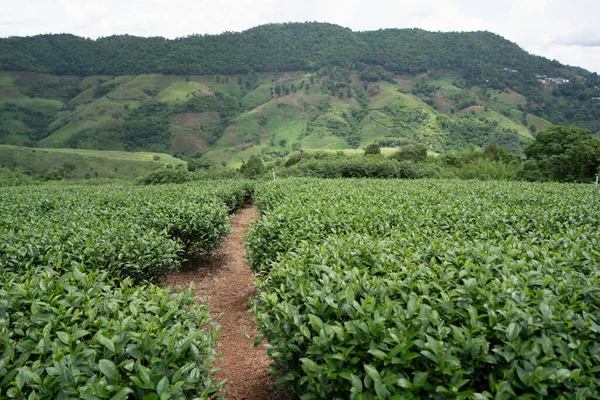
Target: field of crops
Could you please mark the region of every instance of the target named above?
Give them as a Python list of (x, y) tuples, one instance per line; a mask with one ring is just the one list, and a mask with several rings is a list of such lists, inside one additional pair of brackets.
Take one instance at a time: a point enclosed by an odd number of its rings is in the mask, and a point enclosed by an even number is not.
[(540, 184), (460, 181), (284, 180), (255, 186), (256, 203), (263, 215), (248, 237), (251, 267), (258, 275), (259, 292), (252, 307), (266, 338), (280, 386), (304, 399), (420, 399), (600, 398), (600, 191), (591, 185)]
[(166, 271), (178, 268), (190, 252), (208, 252), (216, 246), (229, 230), (229, 214), (246, 200), (250, 187), (248, 182), (232, 182), (146, 187), (114, 186), (95, 187), (75, 186), (56, 186), (5, 188), (0, 192), (0, 398), (55, 399), (142, 399), (209, 398), (221, 390), (222, 384), (215, 380), (211, 362), (214, 358), (215, 327), (209, 318), (207, 305), (196, 303), (191, 291), (175, 294), (152, 283), (160, 280)]

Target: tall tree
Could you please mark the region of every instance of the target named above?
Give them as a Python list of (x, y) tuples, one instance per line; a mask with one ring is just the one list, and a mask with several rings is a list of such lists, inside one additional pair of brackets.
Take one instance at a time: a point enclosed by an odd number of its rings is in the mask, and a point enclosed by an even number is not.
[(600, 166), (600, 140), (593, 136), (588, 130), (571, 126), (553, 126), (538, 134), (533, 142), (526, 148), (525, 153), (529, 159), (534, 160), (536, 164), (529, 163), (529, 167), (537, 168), (539, 173), (547, 179), (561, 181), (590, 181), (597, 172)]

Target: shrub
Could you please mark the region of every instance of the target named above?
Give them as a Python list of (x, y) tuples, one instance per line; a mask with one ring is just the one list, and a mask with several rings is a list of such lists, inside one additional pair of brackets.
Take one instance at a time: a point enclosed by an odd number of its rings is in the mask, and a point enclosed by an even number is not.
[(256, 203), (264, 214), (248, 236), (249, 260), (258, 277), (259, 291), (252, 308), (268, 342), (266, 346), (280, 387), (303, 398), (406, 399), (564, 398), (569, 399), (595, 398), (600, 388), (600, 301), (600, 275), (597, 262), (600, 212), (595, 206), (598, 192), (586, 185), (533, 184), (520, 182), (406, 181), (348, 180), (326, 181), (304, 179), (262, 183), (256, 190)]
[(168, 184), (169, 183), (183, 183), (191, 181), (194, 177), (188, 171), (181, 168), (162, 168), (155, 171), (150, 172), (149, 174), (139, 179), (138, 178), (138, 183), (144, 185)]
[(379, 155), (381, 154), (381, 150), (379, 144), (375, 143), (371, 143), (373, 144), (369, 144), (364, 150), (364, 154), (365, 156), (370, 155)]
[(391, 157), (399, 161), (425, 162), (427, 155), (427, 146), (420, 144), (415, 145), (410, 145), (404, 146), (394, 153)]
[(209, 323), (207, 306), (195, 304), (195, 297), (191, 291), (176, 295), (155, 286), (134, 286), (132, 280), (110, 281), (106, 273), (86, 273), (83, 264), (64, 274), (59, 274), (51, 267), (38, 269), (30, 274), (1, 274), (0, 307), (4, 316), (0, 321), (3, 353), (0, 364), (0, 391), (9, 398), (28, 398), (32, 399), (57, 398), (107, 399), (112, 398), (207, 398), (217, 393), (222, 387), (220, 382), (214, 380), (210, 364), (214, 359), (215, 326)]

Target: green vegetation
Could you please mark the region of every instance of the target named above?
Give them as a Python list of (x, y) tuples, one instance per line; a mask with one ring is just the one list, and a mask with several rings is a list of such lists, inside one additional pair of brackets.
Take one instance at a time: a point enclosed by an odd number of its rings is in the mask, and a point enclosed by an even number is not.
[(197, 305), (192, 290), (177, 295), (150, 282), (161, 280), (165, 271), (178, 268), (192, 252), (210, 252), (229, 230), (229, 214), (246, 200), (250, 186), (241, 180), (218, 183), (147, 187), (131, 186), (56, 186), (4, 188), (0, 194), (0, 332), (3, 351), (0, 360), (0, 392), (8, 399), (82, 398), (86, 399), (215, 398), (223, 384), (215, 380), (211, 364), (215, 357), (216, 326), (210, 321), (208, 305)]
[(23, 185), (30, 184), (32, 180), (29, 176), (24, 173), (22, 169), (11, 169), (4, 167), (0, 167), (0, 187), (5, 186), (19, 186)]
[(275, 168), (276, 176), (289, 177), (349, 178), (394, 178), (413, 179), (429, 177), (436, 178), (452, 176), (451, 171), (444, 171), (440, 163), (432, 159), (431, 162), (418, 164), (412, 161), (398, 161), (392, 158), (371, 156), (367, 157), (356, 155), (347, 156), (342, 153), (329, 154), (320, 152), (314, 153), (297, 153), (291, 156), (284, 165)]
[[(417, 29), (388, 29), (375, 31), (357, 32), (331, 24), (317, 23), (265, 24), (236, 34), (230, 32), (219, 35), (196, 35), (172, 40), (121, 35), (92, 40), (65, 34), (5, 38), (0, 40), (0, 63), (5, 70), (79, 76), (100, 75), (137, 75), (141, 74), (214, 75), (216, 85), (237, 84), (251, 90), (262, 83), (258, 74), (288, 71), (316, 71), (333, 66), (356, 70), (356, 78), (365, 83), (394, 82), (395, 76), (416, 78), (411, 82), (404, 82), (401, 86), (444, 110), (449, 109), (448, 102), (457, 110), (495, 98), (507, 106), (518, 107), (558, 124), (573, 123), (596, 132), (600, 127), (600, 106), (596, 100), (600, 81), (597, 75), (579, 68), (566, 67), (557, 62), (529, 54), (514, 44), (491, 32), (429, 32)], [(30, 83), (36, 85), (29, 93), (39, 97), (58, 99), (75, 94), (79, 90), (99, 81), (93, 79), (78, 87), (71, 79), (54, 79), (50, 82), (38, 82), (26, 77), (16, 82), (5, 81), (6, 95), (16, 96), (13, 85)], [(195, 91), (204, 92), (195, 81), (174, 83), (168, 88), (157, 80), (147, 95), (153, 96), (166, 89), (159, 97), (159, 101), (181, 101)], [(274, 93), (287, 95), (300, 88), (297, 82), (280, 82), (272, 88)], [(535, 77), (539, 75), (569, 79), (568, 83), (555, 86), (542, 84)], [(249, 97), (243, 103), (255, 106), (268, 99), (263, 88)], [(337, 96), (348, 89), (336, 82), (329, 89)], [(93, 90), (100, 98), (111, 87), (101, 86)], [(477, 97), (471, 95), (466, 89), (476, 91)], [(241, 74), (241, 80), (230, 75)], [(224, 93), (233, 94), (228, 88)]]
[[(599, 79), (596, 74), (531, 55), (501, 37), (487, 32), (461, 33), (433, 33), (415, 29), (356, 32), (330, 24), (294, 23), (262, 25), (244, 32), (209, 36), (194, 36), (172, 40), (118, 36), (90, 40), (68, 35), (47, 35), (0, 39), (0, 65), (14, 71), (0, 71), (0, 144), (31, 147), (160, 152), (182, 158), (200, 154), (202, 167), (214, 166), (243, 167), (252, 157), (267, 162), (287, 157), (295, 151), (363, 149), (373, 143), (392, 149), (412, 145), (425, 145), (428, 152), (437, 154), (475, 152), (489, 145), (501, 145), (512, 155), (521, 155), (538, 134), (554, 124), (573, 124), (597, 133), (600, 127)], [(494, 165), (480, 160), (465, 177), (484, 170), (487, 176)], [(28, 170), (26, 163), (11, 161), (0, 165)], [(561, 77), (560, 84), (543, 81), (536, 76)], [(557, 179), (537, 173), (527, 175), (527, 179)], [(49, 178), (56, 178), (61, 166), (50, 168)], [(512, 169), (497, 176), (514, 176), (517, 171)]]
[(108, 274), (86, 273), (76, 267), (70, 272), (58, 274), (50, 267), (36, 271), (35, 275), (25, 279), (16, 274), (2, 274), (0, 284), (3, 288), (2, 299), (3, 311), (12, 319), (1, 326), (4, 347), (1, 390), (7, 398), (23, 398), (38, 399), (67, 397), (76, 398), (130, 398), (141, 399), (150, 396), (169, 398), (208, 397), (216, 392), (221, 384), (213, 380), (210, 370), (210, 360), (214, 358), (213, 344), (217, 330), (209, 324), (207, 305), (195, 306), (195, 297), (191, 291), (177, 296), (155, 286), (135, 286), (131, 280), (111, 281)]
[(592, 135), (589, 131), (571, 126), (567, 127), (554, 126), (538, 134), (535, 141), (526, 149), (526, 154), (529, 160), (525, 171), (529, 176), (549, 180), (590, 182), (596, 173), (600, 173), (600, 140)]
[[(5, 123), (0, 131), (0, 141), (11, 145), (133, 151), (138, 150), (168, 152), (181, 156), (189, 156), (201, 151), (205, 164), (239, 167), (251, 157), (260, 157), (265, 161), (286, 156), (296, 149), (342, 149), (363, 147), (373, 143), (389, 147), (420, 143), (439, 153), (473, 144), (482, 147), (490, 143), (502, 144), (513, 153), (520, 154), (531, 136), (528, 127), (541, 126), (539, 121), (530, 116), (523, 122), (517, 116), (515, 121), (492, 110), (484, 111), (474, 110), (447, 115), (426, 105), (430, 101), (419, 92), (415, 95), (402, 93), (402, 86), (392, 80), (360, 84), (359, 77), (349, 69), (323, 68), (315, 74), (294, 73), (282, 74), (247, 74), (235, 76), (196, 76), (180, 77), (162, 74), (81, 79), (79, 85), (89, 88), (71, 100), (63, 98), (47, 99), (24, 97), (16, 102), (0, 94), (0, 102), (5, 101), (0, 118)], [(21, 82), (12, 92), (46, 95), (39, 89), (31, 90), (46, 82), (50, 85), (64, 81), (52, 76), (27, 73), (3, 73), (8, 82)], [(70, 78), (70, 86), (80, 78)], [(456, 101), (448, 99), (448, 104), (455, 106)]]
[(94, 179), (99, 178), (122, 179), (133, 179), (144, 175), (153, 170), (161, 169), (166, 165), (185, 165), (184, 161), (174, 158), (170, 155), (157, 153), (135, 153), (112, 151), (104, 151), (77, 149), (37, 149), (0, 145), (0, 165), (13, 169), (19, 168), (31, 177), (43, 180), (51, 172), (58, 173), (53, 180), (68, 179)]
[(365, 147), (364, 152), (364, 154), (365, 156), (370, 155), (381, 155), (381, 149), (378, 143), (372, 143)]
[[(276, 170), (278, 176), (292, 177), (351, 178), (452, 178), (490, 180), (516, 180), (582, 182), (589, 183), (600, 170), (600, 141), (585, 130), (573, 127), (555, 126), (538, 134), (536, 138), (526, 149), (527, 158), (512, 155), (503, 147), (496, 144), (489, 144), (481, 150), (473, 145), (460, 151), (452, 150), (441, 156), (428, 154), (427, 148), (423, 144), (401, 146), (398, 150), (384, 148), (387, 157), (367, 158), (347, 152), (312, 152), (302, 151), (294, 153), (284, 161), (276, 160), (268, 164), (267, 168)], [(382, 153), (380, 147), (375, 143), (364, 149), (373, 155)]]
[[(265, 164), (257, 153), (248, 149), (236, 155), (242, 159), (239, 169), (214, 165), (206, 153), (198, 152), (187, 159), (187, 170), (183, 161), (163, 154), (149, 153), (136, 153), (67, 149), (26, 149), (8, 146), (0, 146), (0, 161), (12, 168), (4, 170), (2, 181), (4, 185), (30, 183), (32, 177), (38, 180), (48, 180), (104, 178), (138, 179), (143, 184), (180, 183), (206, 179), (271, 177), (270, 171), (274, 170), (277, 176), (289, 177), (354, 178), (364, 177), (377, 178), (451, 178), (493, 180), (566, 181), (589, 182), (600, 169), (599, 141), (587, 131), (578, 128), (556, 126), (540, 133), (526, 149), (527, 157), (515, 156), (498, 144), (488, 144), (482, 149), (472, 145), (458, 151), (453, 149), (440, 156), (435, 153), (429, 153), (427, 147), (421, 144), (410, 144), (395, 148), (381, 148), (378, 143), (370, 143), (364, 150), (326, 151), (298, 151), (285, 158), (277, 158)], [(249, 156), (248, 161), (244, 161), (243, 155)], [(360, 155), (379, 156), (365, 158)], [(21, 179), (25, 171), (28, 175)]]
[(403, 161), (422, 162), (426, 161), (427, 157), (427, 150), (426, 146), (420, 144), (418, 145), (410, 145), (400, 148), (397, 152), (392, 155), (392, 157), (399, 161)]
[(259, 184), (255, 189), (255, 200), (263, 215), (248, 237), (251, 267), (261, 275), (256, 279), (260, 289), (252, 307), (268, 342), (266, 346), (279, 387), (304, 398), (402, 399), (533, 398), (593, 398), (599, 390), (599, 287), (597, 266), (600, 214), (596, 206), (597, 191), (586, 185), (443, 181), (312, 180), (296, 179)]
[(247, 178), (255, 178), (260, 176), (265, 173), (265, 168), (263, 163), (261, 159), (256, 157), (251, 157), (247, 163), (243, 164), (241, 168), (240, 167), (240, 172)]
[[(265, 165), (259, 157), (250, 158), (239, 171), (207, 166), (199, 153), (189, 172), (182, 164), (153, 171), (135, 185), (76, 186), (66, 185), (16, 186), (31, 183), (23, 171), (0, 168), (0, 184), (11, 185), (0, 192), (0, 329), (4, 350), (0, 359), (0, 391), (8, 398), (216, 398), (223, 385), (214, 378), (216, 328), (204, 303), (196, 304), (191, 290), (176, 294), (158, 286), (166, 271), (179, 268), (190, 254), (206, 254), (216, 247), (229, 228), (229, 214), (253, 197), (262, 215), (248, 237), (249, 262), (257, 278), (258, 294), (251, 304), (264, 334), (279, 388), (305, 398), (514, 398), (593, 398), (600, 386), (597, 372), (600, 367), (598, 252), (600, 213), (595, 206), (598, 191), (588, 185), (516, 182), (485, 182), (450, 180), (281, 179), (286, 173), (332, 177), (459, 177), (467, 179), (516, 179), (523, 172), (521, 159), (496, 144), (433, 157), (424, 146), (410, 145), (365, 156), (362, 152), (295, 152), (287, 160)], [(597, 140), (586, 131), (571, 127), (555, 127), (539, 134), (526, 151), (530, 162), (567, 164), (569, 171), (588, 174), (587, 163)], [(269, 181), (211, 180), (242, 175), (254, 178), (269, 177)], [(591, 151), (573, 159), (575, 147), (585, 145)], [(164, 154), (137, 154), (139, 158), (161, 161)], [(276, 168), (277, 181), (270, 180), (270, 168)], [(210, 183), (184, 182), (211, 179)]]
[[(462, 148), (471, 143), (482, 147), (489, 143), (499, 143), (518, 155), (531, 137), (527, 128), (494, 111), (457, 113), (447, 116), (426, 106), (419, 97), (399, 92), (402, 86), (387, 82), (369, 83), (366, 90), (354, 81), (358, 78), (348, 70), (324, 68), (317, 74), (286, 74), (282, 75), (258, 74), (241, 75), (242, 87), (234, 77), (217, 75), (211, 83), (208, 77), (181, 77), (162, 75), (125, 76), (106, 80), (81, 80), (89, 85), (98, 84), (70, 101), (37, 99), (5, 104), (6, 111), (0, 116), (6, 123), (4, 142), (17, 145), (112, 150), (138, 150), (170, 152), (181, 157), (201, 153), (205, 164), (239, 167), (251, 157), (260, 157), (265, 161), (286, 156), (296, 149), (342, 149), (363, 147), (374, 142), (387, 147), (422, 143), (436, 153)], [(181, 88), (194, 88), (184, 96), (172, 98), (172, 94)], [(4, 73), (18, 82), (25, 73)], [(42, 81), (52, 82), (54, 77), (30, 74)], [(85, 99), (85, 94), (100, 88), (102, 92)], [(530, 116), (525, 123), (535, 127), (539, 123)], [(41, 116), (35, 129), (31, 125), (35, 115)], [(277, 86), (286, 88), (277, 95)], [(47, 101), (57, 102), (51, 106), (43, 104)]]

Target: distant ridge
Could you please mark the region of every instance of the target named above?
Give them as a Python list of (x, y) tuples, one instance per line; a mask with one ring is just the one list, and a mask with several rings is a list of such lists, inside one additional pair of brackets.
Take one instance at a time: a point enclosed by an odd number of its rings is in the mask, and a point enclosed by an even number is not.
[(395, 73), (410, 73), (425, 72), (432, 69), (464, 69), (475, 77), (491, 67), (502, 70), (506, 67), (543, 74), (552, 74), (555, 68), (563, 67), (560, 63), (529, 54), (510, 41), (490, 32), (430, 32), (418, 29), (390, 29), (357, 32), (332, 24), (311, 22), (262, 25), (242, 32), (228, 32), (217, 35), (194, 35), (170, 40), (159, 37), (139, 37), (127, 35), (110, 36), (94, 40), (67, 34), (43, 35), (0, 39), (0, 70), (22, 70), (59, 75), (72, 75), (83, 76), (99, 74), (117, 75), (151, 73), (206, 75), (204, 74), (236, 74), (252, 71), (259, 72), (314, 70), (331, 65), (353, 67), (355, 63), (379, 65)]

